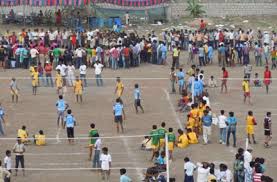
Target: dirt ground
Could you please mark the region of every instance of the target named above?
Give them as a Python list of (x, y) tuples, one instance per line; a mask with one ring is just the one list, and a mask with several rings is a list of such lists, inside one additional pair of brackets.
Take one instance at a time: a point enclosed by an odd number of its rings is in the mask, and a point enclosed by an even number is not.
[[(162, 121), (166, 122), (168, 128), (173, 126), (175, 133), (179, 127), (179, 122), (184, 125), (184, 114), (175, 112), (179, 95), (169, 94), (169, 66), (147, 65), (136, 68), (115, 71), (105, 68), (103, 74), (104, 80), (104, 87), (98, 89), (94, 79), (89, 80), (89, 86), (84, 90), (84, 104), (76, 104), (72, 89), (69, 87), (64, 99), (69, 103), (78, 124), (75, 129), (76, 136), (83, 137), (88, 135), (90, 122), (94, 122), (101, 136), (115, 138), (103, 139), (103, 145), (108, 147), (112, 157), (112, 166), (111, 181), (119, 181), (119, 168), (124, 167), (128, 169), (128, 173), (134, 181), (141, 181), (144, 169), (152, 164), (149, 161), (151, 152), (140, 150), (140, 143), (144, 137), (127, 138), (118, 136), (144, 135), (149, 133), (153, 124), (159, 125)], [(55, 138), (47, 141), (47, 146), (39, 147), (28, 144), (25, 156), (26, 168), (39, 168), (35, 170), (27, 171), (24, 178), (20, 172), (18, 177), (12, 177), (12, 181), (19, 182), (54, 181), (52, 182), (65, 181), (72, 182), (77, 180), (82, 182), (93, 181), (101, 181), (99, 172), (82, 169), (91, 167), (91, 163), (88, 159), (87, 140), (77, 140), (74, 145), (69, 145), (65, 139), (58, 143), (55, 137), (66, 138), (66, 131), (62, 129), (58, 131), (56, 127), (56, 113), (55, 104), (57, 97), (54, 88), (39, 87), (37, 96), (32, 95), (30, 79), (21, 79), (17, 81), (21, 91), (18, 105), (11, 103), (8, 84), (11, 77), (29, 77), (29, 71), (18, 69), (12, 70), (0, 71), (0, 100), (6, 111), (8, 124), (6, 128), (7, 133), (6, 137), (13, 138), (17, 137), (17, 131), (22, 125), (26, 125), (30, 136), (42, 129), (48, 138)], [(276, 179), (277, 160), (275, 156), (277, 151), (276, 134), (277, 127), (274, 122), (277, 118), (277, 105), (274, 101), (277, 97), (276, 71), (272, 72), (274, 78), (269, 95), (265, 94), (265, 88), (252, 88), (253, 106), (245, 105), (242, 100), (241, 80), (243, 73), (242, 67), (236, 67), (229, 70), (230, 77), (235, 79), (229, 81), (230, 89), (228, 94), (220, 94), (220, 88), (209, 89), (212, 111), (218, 114), (219, 110), (234, 111), (239, 120), (237, 136), (238, 140), (238, 147), (245, 147), (245, 118), (248, 110), (253, 110), (258, 122), (256, 130), (257, 145), (252, 145), (255, 157), (264, 157), (266, 161), (266, 174)], [(170, 175), (180, 182), (183, 178), (183, 158), (187, 156), (194, 162), (205, 161), (219, 163), (224, 162), (231, 168), (237, 148), (227, 147), (218, 143), (219, 128), (213, 127), (211, 139), (212, 143), (204, 146), (200, 138), (200, 144), (192, 145), (185, 149), (175, 149), (174, 154), (174, 160), (170, 165)], [(114, 92), (115, 82), (114, 77), (121, 76), (126, 89), (123, 95), (127, 119), (125, 123), (126, 131), (123, 135), (117, 135), (113, 120), (112, 108), (115, 98)], [(273, 146), (267, 150), (263, 146), (263, 121), (266, 111), (272, 111), (273, 131)], [(135, 114), (133, 103), (133, 85), (138, 82), (142, 88), (142, 103), (145, 109), (145, 113)], [(212, 74), (218, 79), (221, 75), (220, 68), (215, 64), (203, 68), (207, 80)], [(0, 140), (0, 158), (3, 159), (5, 150), (13, 147), (15, 140)], [(185, 62), (186, 56), (183, 52), (181, 62), (186, 71), (189, 67)], [(254, 68), (253, 73), (257, 72), (262, 76), (263, 68)], [(94, 70), (88, 69), (88, 77), (93, 78)], [(40, 170), (40, 168), (52, 170)]]
[[(169, 66), (144, 65), (140, 67), (127, 70), (121, 70), (113, 71), (105, 68), (103, 75), (104, 79), (104, 88), (97, 88), (94, 79), (89, 80), (89, 87), (84, 90), (84, 104), (77, 104), (71, 88), (69, 87), (64, 99), (69, 103), (78, 124), (75, 129), (76, 137), (87, 137), (90, 123), (94, 121), (101, 136), (108, 137), (113, 136), (113, 139), (103, 139), (103, 145), (108, 147), (112, 156), (112, 168), (111, 181), (119, 181), (119, 168), (124, 167), (128, 169), (128, 173), (134, 181), (141, 181), (144, 169), (152, 164), (148, 161), (152, 153), (140, 150), (140, 143), (143, 137), (130, 138), (124, 137), (118, 138), (113, 121), (112, 106), (115, 100), (114, 90), (115, 84), (114, 77), (121, 76), (126, 89), (123, 97), (127, 118), (125, 123), (126, 131), (123, 136), (142, 135), (149, 133), (153, 124), (159, 125), (163, 121), (167, 123), (167, 127), (173, 127), (175, 132), (179, 127), (179, 120), (183, 126), (185, 122), (184, 115), (175, 112), (178, 96), (170, 94), (169, 71)], [(101, 181), (99, 172), (82, 169), (91, 167), (91, 163), (88, 159), (87, 140), (77, 140), (75, 145), (68, 145), (65, 139), (58, 143), (56, 138), (66, 138), (66, 131), (56, 129), (56, 113), (55, 104), (57, 97), (54, 88), (39, 87), (38, 96), (33, 96), (31, 92), (31, 82), (28, 78), (18, 80), (20, 90), (20, 99), (18, 104), (11, 103), (8, 84), (11, 77), (29, 77), (29, 71), (17, 69), (4, 72), (0, 70), (0, 101), (5, 109), (8, 123), (6, 129), (8, 138), (15, 138), (20, 127), (25, 124), (31, 136), (40, 130), (44, 130), (48, 138), (55, 138), (47, 141), (47, 146), (41, 147), (29, 145), (25, 156), (26, 168), (37, 168), (36, 172), (32, 170), (26, 172), (26, 176), (22, 177), (20, 172), (18, 177), (12, 177), (12, 181), (18, 182), (41, 181), (69, 181)], [(276, 179), (277, 160), (274, 155), (277, 151), (276, 136), (274, 132), (277, 128), (274, 122), (277, 118), (277, 104), (273, 101), (277, 96), (277, 85), (274, 79), (270, 93), (266, 96), (264, 88), (252, 88), (253, 107), (242, 103), (241, 79), (244, 72), (240, 66), (229, 70), (230, 75), (234, 80), (229, 80), (230, 92), (226, 94), (220, 94), (219, 88), (209, 89), (212, 110), (217, 114), (224, 108), (226, 112), (233, 111), (239, 119), (238, 140), (238, 147), (245, 147), (245, 118), (248, 110), (252, 109), (257, 119), (256, 136), (259, 143), (253, 146), (254, 150), (254, 156), (265, 158), (267, 169), (266, 174)], [(192, 145), (183, 150), (178, 149), (174, 150), (174, 160), (170, 166), (170, 177), (175, 177), (178, 182), (183, 180), (183, 157), (188, 156), (192, 161), (197, 162), (205, 161), (218, 163), (225, 162), (231, 169), (236, 149), (218, 144), (218, 128), (214, 127), (212, 134), (212, 144), (206, 145)], [(231, 26), (267, 30), (276, 30), (276, 16), (266, 17), (231, 17), (206, 19), (211, 25), (222, 24), (227, 27)], [(196, 22), (190, 18), (186, 18), (160, 26), (148, 25), (128, 28), (130, 30), (134, 29), (143, 34), (153, 29), (159, 33), (164, 29), (186, 25), (190, 27)], [(267, 111), (273, 112), (273, 146), (269, 149), (263, 149), (263, 117)], [(138, 82), (142, 88), (142, 103), (145, 109), (145, 114), (135, 114), (133, 103), (133, 85)], [(206, 80), (212, 74), (217, 78), (221, 76), (220, 68), (215, 65), (204, 67)], [(3, 159), (5, 150), (13, 147), (15, 140), (0, 140), (0, 158)], [(19, 31), (22, 27), (11, 25), (0, 26), (0, 32), (3, 33), (7, 29), (15, 31)], [(262, 76), (263, 68), (254, 68), (253, 73), (257, 72)], [(93, 78), (94, 70), (89, 70), (88, 77)], [(181, 62), (185, 63), (186, 54), (182, 53)], [(273, 71), (273, 76), (276, 80), (277, 72)], [(183, 69), (187, 70), (189, 66), (185, 64)], [(247, 19), (249, 23), (242, 23)], [(47, 168), (52, 170), (38, 170)]]

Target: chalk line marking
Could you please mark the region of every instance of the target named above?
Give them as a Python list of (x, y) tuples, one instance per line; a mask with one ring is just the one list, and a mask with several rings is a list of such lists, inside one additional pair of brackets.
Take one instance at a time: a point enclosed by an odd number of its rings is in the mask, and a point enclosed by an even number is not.
[(60, 126), (57, 131), (56, 138), (57, 142), (55, 143), (57, 144), (61, 143), (60, 139), (59, 135), (60, 137), (60, 133), (61, 129)]
[[(137, 167), (138, 165), (137, 166), (137, 161), (133, 160), (135, 158), (131, 155), (134, 155), (129, 151), (131, 151), (129, 145), (128, 146), (128, 142), (127, 138), (124, 137), (120, 139), (122, 140), (127, 151), (128, 159), (132, 161), (132, 163)], [(135, 168), (137, 176), (139, 176), (139, 177), (142, 181), (144, 178), (144, 177), (140, 169), (138, 168)]]
[(183, 131), (184, 130), (183, 125), (182, 125), (180, 120), (176, 113), (175, 108), (174, 110), (174, 106), (170, 98), (169, 92), (164, 88), (163, 89), (164, 93), (166, 94), (166, 98), (169, 104), (173, 114), (175, 118), (175, 120), (179, 126), (179, 129), (180, 127)]

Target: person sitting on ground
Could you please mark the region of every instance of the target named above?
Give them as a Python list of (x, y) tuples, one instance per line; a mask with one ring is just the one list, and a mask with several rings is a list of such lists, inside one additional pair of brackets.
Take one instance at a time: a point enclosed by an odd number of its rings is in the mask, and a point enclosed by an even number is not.
[(214, 80), (214, 76), (211, 76), (208, 82), (208, 87), (213, 88), (217, 87), (217, 83), (215, 79)]
[(145, 150), (150, 151), (152, 150), (151, 139), (149, 136), (145, 136), (144, 139), (141, 144), (141, 150)]
[(156, 161), (158, 162), (156, 164), (159, 170), (159, 172), (164, 171), (166, 171), (166, 162), (165, 155), (165, 151), (162, 151)]
[(38, 134), (34, 135), (34, 143), (39, 146), (45, 145), (46, 143), (45, 137), (46, 138), (44, 134), (43, 130), (40, 130)]
[(189, 142), (189, 144), (198, 144), (198, 139), (196, 133), (189, 128), (187, 130), (187, 135)]
[(189, 97), (187, 93), (188, 92), (183, 92), (182, 97), (179, 101), (178, 106), (178, 111), (180, 112), (184, 112), (189, 110), (189, 107), (188, 109), (187, 105), (189, 102)]
[(20, 137), (23, 144), (24, 142), (24, 144), (28, 143), (28, 134), (26, 128), (26, 127), (24, 124), (21, 129), (18, 129), (18, 136), (16, 137)]
[(178, 129), (178, 133), (179, 133), (177, 146), (178, 148), (182, 148), (182, 149), (187, 147), (189, 143), (189, 141), (187, 135), (182, 131), (184, 130)]
[(261, 87), (262, 86), (261, 81), (259, 77), (258, 73), (255, 73), (254, 84), (255, 87)]
[(194, 120), (189, 113), (188, 115), (187, 113), (187, 119), (186, 126), (185, 124), (186, 129), (190, 129), (193, 130), (194, 126)]

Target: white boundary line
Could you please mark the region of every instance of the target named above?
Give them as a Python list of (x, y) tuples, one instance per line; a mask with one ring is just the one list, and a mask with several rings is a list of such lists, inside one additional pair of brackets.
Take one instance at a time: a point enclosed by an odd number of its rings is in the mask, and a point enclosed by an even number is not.
[[(85, 168), (79, 167), (81, 168), (24, 168), (25, 171), (77, 171), (86, 170), (90, 170), (97, 171), (102, 169), (100, 168)], [(146, 170), (148, 168), (138, 167), (127, 167), (124, 169), (130, 170), (134, 170), (138, 169), (142, 170)], [(119, 170), (123, 167), (116, 167), (114, 168), (109, 168), (112, 170)], [(14, 170), (17, 168), (12, 168), (10, 169)]]
[(60, 131), (61, 129), (60, 126), (57, 130), (56, 139), (57, 140), (56, 143), (57, 144), (61, 143), (59, 135), (60, 135)]
[[(136, 161), (133, 160), (133, 156), (130, 155), (132, 155), (130, 151), (131, 151), (129, 146), (127, 138), (123, 138), (125, 137), (121, 138), (122, 142), (123, 140), (124, 146), (125, 147), (127, 151), (127, 155), (129, 159), (136, 167), (138, 166)], [(144, 177), (139, 169), (139, 168), (134, 169), (136, 170), (136, 173), (137, 175), (140, 179), (141, 180), (145, 179), (144, 178)]]
[(169, 104), (174, 117), (175, 117), (175, 119), (176, 123), (179, 125), (179, 129), (180, 127), (183, 131), (184, 128), (183, 125), (182, 125), (180, 120), (176, 113), (176, 110), (175, 112), (174, 106), (170, 98), (169, 92), (164, 88), (163, 89), (163, 90), (166, 96), (166, 98)]

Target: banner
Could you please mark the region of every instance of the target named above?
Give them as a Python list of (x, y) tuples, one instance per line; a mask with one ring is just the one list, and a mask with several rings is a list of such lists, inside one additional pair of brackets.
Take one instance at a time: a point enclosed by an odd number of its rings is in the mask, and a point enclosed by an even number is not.
[(167, 0), (0, 0), (0, 6), (18, 6), (22, 5), (37, 6), (72, 6), (77, 7), (89, 5), (91, 3), (105, 3), (117, 5), (122, 6), (134, 7), (153, 6), (164, 3)]

